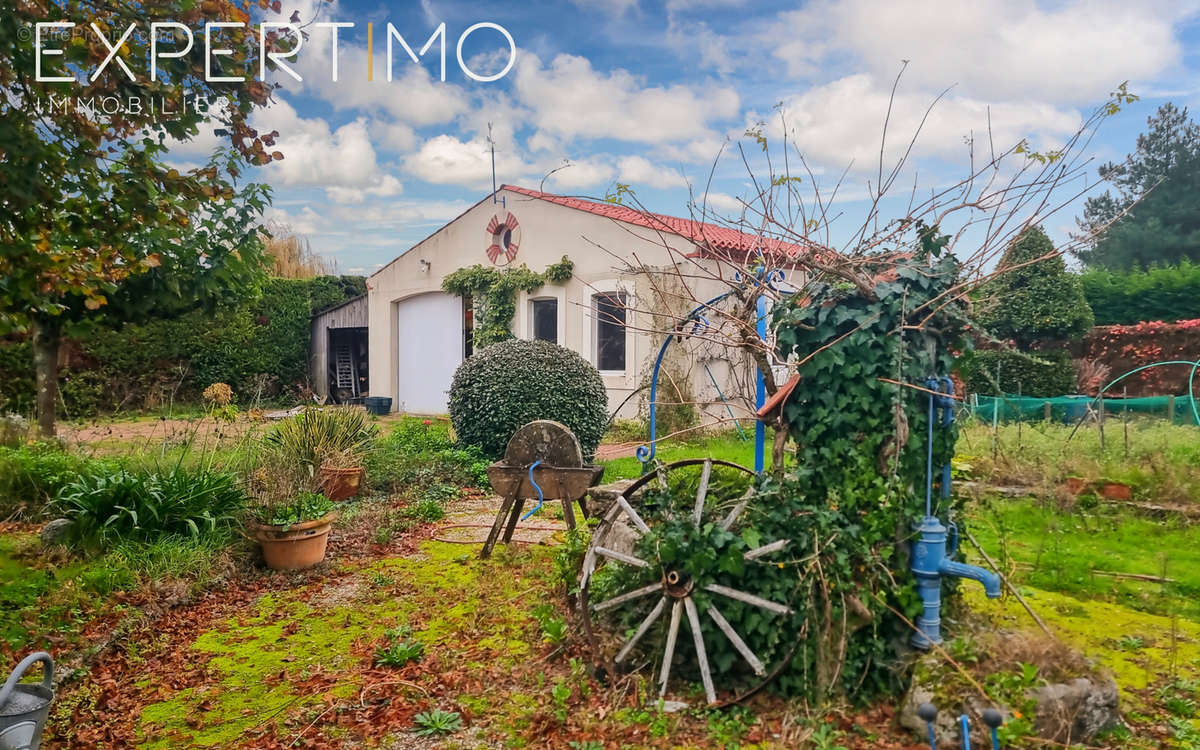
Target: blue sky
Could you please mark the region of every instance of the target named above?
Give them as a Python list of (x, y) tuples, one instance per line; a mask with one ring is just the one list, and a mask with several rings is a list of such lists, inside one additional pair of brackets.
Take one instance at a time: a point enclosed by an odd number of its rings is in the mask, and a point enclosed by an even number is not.
[[(315, 249), (348, 273), (371, 273), (490, 192), (486, 141), (490, 121), (496, 143), (498, 180), (537, 188), (547, 174), (545, 190), (601, 197), (617, 182), (631, 184), (649, 209), (687, 216), (690, 185), (702, 191), (722, 143), (732, 143), (755, 121), (780, 117), (774, 107), (781, 102), (790, 132), (826, 189), (849, 166), (838, 210), (850, 217), (866, 210), (865, 185), (877, 170), (880, 134), (891, 85), (904, 60), (909, 61), (893, 106), (891, 140), (899, 148), (936, 94), (951, 86), (923, 128), (903, 183), (928, 190), (965, 175), (965, 135), (984, 133), (989, 115), (997, 147), (1026, 138), (1037, 148), (1053, 148), (1074, 131), (1082, 118), (1124, 80), (1141, 99), (1107, 122), (1090, 148), (1098, 161), (1119, 158), (1131, 149), (1147, 118), (1164, 100), (1192, 106), (1200, 89), (1200, 3), (1000, 0), (820, 0), (804, 3), (721, 0), (507, 2), (336, 0), (283, 0), (283, 18), (298, 10), (302, 19), (356, 23), (339, 32), (339, 82), (330, 81), (329, 30), (313, 28), (296, 65), (303, 83), (281, 74), (274, 104), (255, 118), (257, 127), (278, 130), (285, 159), (258, 171), (257, 178), (274, 187), (274, 205), (267, 215), (308, 236)], [(454, 47), (465, 28), (485, 20), (505, 26), (517, 44), (515, 63), (504, 79), (486, 84), (471, 80), (458, 68)], [(393, 82), (383, 81), (385, 28), (390, 21), (415, 49), (444, 21), (447, 32), (447, 75), (440, 82), (436, 48), (414, 64), (396, 45)], [(750, 188), (743, 165), (728, 155), (716, 164), (711, 205), (732, 214)], [(483, 29), (469, 37), (463, 55), (478, 74), (492, 72), (507, 59), (507, 43), (500, 34)], [(1052, 238), (1065, 239), (1079, 211), (1078, 203), (1045, 220)], [(365, 81), (366, 22), (375, 23), (375, 81)], [(180, 160), (199, 157), (211, 140), (204, 137), (179, 147)]]

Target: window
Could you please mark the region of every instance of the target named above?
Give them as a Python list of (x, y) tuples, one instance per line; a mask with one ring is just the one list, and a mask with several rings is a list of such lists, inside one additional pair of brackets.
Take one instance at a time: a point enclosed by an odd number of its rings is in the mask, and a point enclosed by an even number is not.
[(555, 297), (546, 299), (536, 299), (532, 301), (532, 331), (534, 339), (546, 341), (553, 343), (558, 343), (558, 301)]
[(615, 371), (624, 372), (626, 368), (626, 294), (612, 292), (593, 295), (594, 311), (596, 323), (595, 358), (597, 368), (602, 371)]

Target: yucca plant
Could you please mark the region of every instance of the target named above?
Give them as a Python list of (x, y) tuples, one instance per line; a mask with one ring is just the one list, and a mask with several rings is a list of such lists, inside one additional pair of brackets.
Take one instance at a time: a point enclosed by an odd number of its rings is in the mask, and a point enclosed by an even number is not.
[(361, 456), (378, 434), (378, 427), (370, 423), (363, 410), (341, 407), (323, 408), (310, 408), (275, 425), (264, 437), (264, 443), (288, 463), (303, 468), (311, 478), (325, 461), (341, 456)]

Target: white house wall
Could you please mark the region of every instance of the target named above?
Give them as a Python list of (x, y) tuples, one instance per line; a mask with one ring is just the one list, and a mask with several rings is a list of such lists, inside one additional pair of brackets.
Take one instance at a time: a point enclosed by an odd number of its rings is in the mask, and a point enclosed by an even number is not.
[[(638, 280), (622, 273), (622, 257), (649, 266), (667, 266), (680, 256), (663, 248), (663, 241), (685, 254), (689, 245), (682, 238), (614, 221), (605, 217), (501, 189), (498, 196), (506, 205), (494, 204), (488, 197), (374, 274), (368, 281), (370, 369), (371, 395), (392, 397), (394, 410), (401, 407), (397, 395), (397, 344), (400, 333), (397, 323), (397, 303), (418, 294), (439, 291), (444, 278), (456, 270), (476, 264), (490, 265), (486, 250), (490, 243), (486, 229), (492, 217), (511, 211), (519, 221), (522, 235), (514, 265), (524, 264), (539, 273), (566, 255), (574, 262), (574, 277), (564, 285), (550, 284), (532, 295), (520, 293), (512, 330), (519, 338), (531, 338), (529, 298), (552, 296), (559, 298), (559, 343), (578, 352), (594, 364), (592, 294), (620, 289), (634, 296)], [(634, 391), (661, 343), (661, 337), (638, 332), (638, 313), (630, 310), (627, 333), (626, 370), (623, 374), (603, 373), (611, 413)], [(703, 368), (695, 368), (693, 391), (698, 394), (716, 391)], [(698, 296), (719, 293), (720, 282), (705, 281), (695, 291)], [(640, 397), (633, 397), (621, 410), (621, 417), (636, 417)], [(729, 368), (709, 368), (724, 373)]]

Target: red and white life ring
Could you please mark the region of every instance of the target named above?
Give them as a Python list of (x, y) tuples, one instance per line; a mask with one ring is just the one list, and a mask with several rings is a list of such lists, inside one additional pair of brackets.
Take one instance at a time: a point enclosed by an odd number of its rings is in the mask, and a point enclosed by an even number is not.
[(521, 239), (521, 229), (517, 219), (513, 213), (507, 212), (503, 219), (498, 215), (493, 216), (486, 229), (490, 242), (486, 252), (489, 259), (494, 265), (503, 266), (513, 262), (518, 252)]

